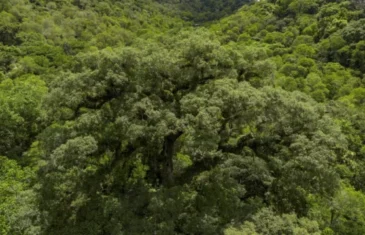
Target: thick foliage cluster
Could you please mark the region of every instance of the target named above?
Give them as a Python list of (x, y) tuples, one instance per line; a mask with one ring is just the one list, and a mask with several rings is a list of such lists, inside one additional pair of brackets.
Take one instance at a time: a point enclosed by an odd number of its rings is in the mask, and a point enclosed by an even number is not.
[(231, 14), (243, 5), (255, 0), (157, 0), (158, 2), (168, 6), (171, 9), (176, 9), (178, 13), (182, 18), (186, 20), (190, 20), (196, 23), (203, 23), (209, 21), (216, 20), (220, 18)]
[[(241, 7), (247, 1), (231, 0), (171, 1), (129, 0), (121, 1), (71, 0), (61, 1), (39, 0), (0, 1), (0, 235), (104, 235), (177, 234), (274, 235), (288, 234), (365, 235), (365, 99), (364, 73), (365, 47), (365, 15), (362, 1), (286, 0), (268, 0), (254, 1)], [(204, 28), (191, 22), (205, 22)], [(206, 22), (229, 14), (218, 21)]]

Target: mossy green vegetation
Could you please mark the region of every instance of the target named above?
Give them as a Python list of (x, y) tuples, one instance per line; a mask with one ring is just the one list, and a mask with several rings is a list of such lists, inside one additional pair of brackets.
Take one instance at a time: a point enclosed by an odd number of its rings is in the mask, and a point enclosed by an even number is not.
[(364, 83), (365, 37), (364, 1), (285, 0), (237, 1), (210, 0), (180, 1), (123, 0), (92, 1), (8, 0), (0, 3), (0, 235), (71, 235), (210, 234), (234, 235), (239, 234), (320, 234), (363, 235), (365, 231), (365, 89)]

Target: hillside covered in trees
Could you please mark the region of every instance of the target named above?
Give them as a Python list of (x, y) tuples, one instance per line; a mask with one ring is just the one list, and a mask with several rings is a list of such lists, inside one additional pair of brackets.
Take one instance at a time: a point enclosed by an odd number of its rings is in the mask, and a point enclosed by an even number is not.
[(339, 235), (365, 235), (365, 2), (361, 0), (192, 0), (53, 0), (0, 0), (0, 235), (304, 235), (308, 234)]

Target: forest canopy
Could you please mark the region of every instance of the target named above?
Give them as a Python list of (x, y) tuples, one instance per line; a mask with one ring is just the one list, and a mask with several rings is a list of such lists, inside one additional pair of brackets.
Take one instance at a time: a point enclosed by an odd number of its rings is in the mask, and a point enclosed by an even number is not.
[(104, 0), (80, 0), (54, 1), (48, 0), (0, 0), (0, 235), (133, 235), (166, 234), (279, 235), (286, 234), (365, 235), (365, 40), (365, 2), (360, 0), (276, 0), (247, 1), (243, 0), (157, 0)]

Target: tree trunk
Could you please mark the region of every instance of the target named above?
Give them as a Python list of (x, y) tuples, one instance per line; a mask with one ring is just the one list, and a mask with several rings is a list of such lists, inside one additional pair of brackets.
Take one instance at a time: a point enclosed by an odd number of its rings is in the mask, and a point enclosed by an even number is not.
[(161, 178), (163, 185), (167, 186), (171, 186), (174, 182), (173, 171), (173, 157), (175, 153), (175, 148), (174, 150), (176, 140), (184, 133), (181, 131), (177, 132), (177, 133), (166, 136), (164, 140), (163, 149), (161, 153), (161, 169), (160, 167), (161, 173)]

